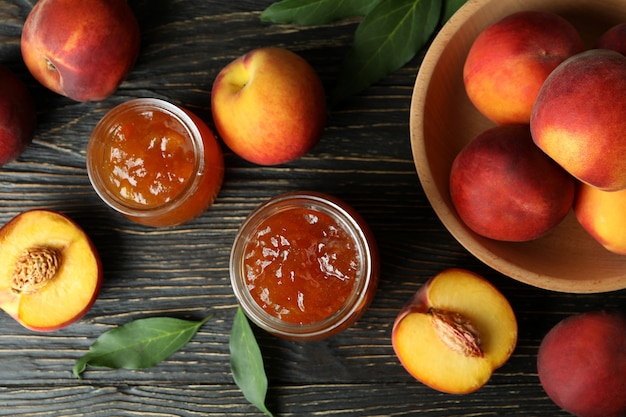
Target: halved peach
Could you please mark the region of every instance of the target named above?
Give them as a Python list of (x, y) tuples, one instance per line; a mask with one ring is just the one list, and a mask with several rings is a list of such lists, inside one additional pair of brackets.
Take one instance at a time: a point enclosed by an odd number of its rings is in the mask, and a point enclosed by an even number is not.
[(401, 310), (394, 323), (392, 334), (392, 345), (397, 356), (404, 367), (413, 377), (432, 388), (446, 393), (463, 394), (478, 390), (489, 380), (493, 372), (507, 361), (516, 346), (518, 329), (515, 315), (507, 299), (486, 279), (470, 271), (458, 268), (451, 268), (441, 272), (425, 283)]
[(102, 273), (100, 258), (91, 241), (84, 231), (74, 222), (64, 215), (54, 211), (43, 209), (34, 209), (19, 214), (0, 229), (0, 307), (26, 328), (37, 331), (53, 331), (67, 326), (82, 317), (91, 307), (95, 301), (101, 285)]

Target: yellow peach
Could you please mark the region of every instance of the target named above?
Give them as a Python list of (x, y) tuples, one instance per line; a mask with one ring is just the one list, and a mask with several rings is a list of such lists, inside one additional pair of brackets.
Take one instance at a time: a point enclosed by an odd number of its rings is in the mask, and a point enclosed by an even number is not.
[(474, 392), (486, 384), (495, 369), (500, 368), (509, 358), (516, 347), (518, 330), (516, 317), (507, 299), (486, 279), (468, 270), (457, 268), (452, 268), (443, 271), (428, 280), (414, 295), (401, 310), (396, 318), (392, 331), (392, 345), (395, 353), (403, 366), (413, 377), (432, 388), (443, 392), (459, 394)]
[(324, 88), (316, 72), (304, 58), (286, 49), (274, 47), (268, 47), (254, 50), (238, 58), (222, 69), (216, 78), (212, 92), (212, 110), (215, 126), (221, 138), (234, 153), (251, 162), (262, 165), (274, 165), (291, 161), (302, 156), (312, 149), (319, 141), (325, 126), (326, 116), (326, 100)]
[(37, 331), (53, 331), (67, 326), (82, 317), (91, 307), (95, 301), (100, 289), (102, 278), (101, 262), (97, 252), (91, 241), (81, 228), (66, 216), (54, 211), (42, 209), (33, 209), (19, 214), (0, 229), (0, 248), (2, 252), (0, 259), (0, 307), (17, 321), (25, 327)]
[(585, 230), (595, 239), (607, 249), (614, 253), (626, 255), (626, 190), (615, 191), (611, 192), (601, 190), (595, 187), (582, 183), (578, 187), (573, 207), (576, 217)]
[(55, 92), (77, 101), (93, 101), (102, 100), (113, 93), (132, 68), (139, 52), (140, 44), (140, 31), (138, 23), (126, 0), (39, 0), (29, 14), (24, 24), (21, 40), (21, 49), (24, 61), (34, 78), (46, 87)]

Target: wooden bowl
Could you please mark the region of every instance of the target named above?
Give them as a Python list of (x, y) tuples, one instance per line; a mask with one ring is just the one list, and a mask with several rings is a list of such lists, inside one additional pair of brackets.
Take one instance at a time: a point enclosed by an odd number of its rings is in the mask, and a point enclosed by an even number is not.
[(462, 68), (469, 49), (476, 36), (489, 25), (512, 13), (523, 10), (543, 10), (557, 13), (569, 20), (580, 32), (588, 48), (592, 47), (600, 34), (613, 25), (626, 20), (626, 0), (605, 0), (601, 2), (590, 0), (469, 0), (445, 25), (434, 40), (425, 57), (418, 73), (412, 97), (410, 120), (411, 145), (415, 164), (422, 187), (434, 210), (450, 233), (473, 255), (492, 268), (514, 279), (539, 288), (570, 293), (598, 293), (626, 288), (626, 257), (611, 253), (594, 240), (578, 223), (572, 212), (556, 229), (546, 236), (533, 241), (518, 243), (496, 241), (477, 235), (464, 225), (456, 213), (449, 194), (449, 174), (453, 160), (464, 145), (478, 134), (493, 125), (474, 108), (465, 92), (462, 76)]

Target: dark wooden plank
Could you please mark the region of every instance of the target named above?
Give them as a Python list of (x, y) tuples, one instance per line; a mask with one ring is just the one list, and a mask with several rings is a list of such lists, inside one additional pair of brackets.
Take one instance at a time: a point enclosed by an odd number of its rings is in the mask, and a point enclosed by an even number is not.
[[(524, 417), (535, 415), (562, 417), (570, 415), (561, 411), (544, 397), (538, 396), (524, 383), (510, 385), (486, 386), (480, 396), (468, 396), (461, 400), (457, 397), (443, 394), (431, 394), (418, 386), (397, 383), (373, 386), (369, 384), (332, 384), (293, 386), (273, 386), (268, 395), (268, 405), (280, 416), (314, 416), (318, 415), (387, 417), (416, 415), (430, 417), (491, 417), (495, 416)], [(261, 415), (247, 404), (238, 391), (231, 386), (197, 385), (188, 386), (180, 385), (161, 386), (116, 384), (107, 386), (46, 387), (42, 386), (24, 388), (17, 390), (0, 390), (0, 415), (39, 417), (120, 416), (128, 417), (141, 416), (178, 417), (213, 416), (256, 416)]]

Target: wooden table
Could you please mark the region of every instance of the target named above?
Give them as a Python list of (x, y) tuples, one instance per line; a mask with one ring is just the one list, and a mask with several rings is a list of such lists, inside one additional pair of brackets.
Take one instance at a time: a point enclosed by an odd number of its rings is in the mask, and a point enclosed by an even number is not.
[[(0, 314), (0, 416), (255, 416), (262, 415), (244, 399), (230, 374), (228, 340), (236, 305), (229, 281), (228, 264), (230, 247), (240, 223), (251, 210), (270, 197), (286, 191), (306, 189), (331, 193), (351, 203), (372, 226), (382, 253), (382, 274), (379, 289), (371, 307), (351, 329), (325, 341), (300, 343), (281, 340), (256, 329), (269, 380), (268, 407), (278, 416), (567, 416), (545, 396), (536, 374), (536, 352), (543, 335), (559, 320), (575, 312), (624, 306), (626, 291), (592, 295), (561, 294), (534, 288), (500, 275), (476, 260), (452, 238), (436, 217), (419, 184), (411, 153), (408, 122), (412, 89), (423, 51), (409, 64), (332, 111), (322, 140), (310, 154), (292, 163), (271, 167), (255, 166), (240, 159), (225, 148), (226, 180), (216, 203), (202, 217), (186, 225), (170, 229), (146, 228), (128, 221), (104, 205), (92, 189), (85, 170), (85, 148), (90, 131), (103, 114), (114, 105), (135, 97), (161, 97), (190, 108), (212, 125), (209, 102), (213, 79), (224, 65), (253, 48), (270, 45), (286, 47), (306, 57), (330, 89), (337, 69), (352, 40), (356, 20), (320, 27), (300, 27), (262, 24), (258, 14), (271, 4), (271, 0), (224, 1), (202, 0), (129, 0), (142, 27), (142, 51), (134, 69), (113, 97), (97, 103), (77, 103), (48, 91), (36, 83), (22, 64), (19, 44), (22, 24), (35, 1), (0, 0), (0, 61), (24, 78), (37, 101), (39, 126), (33, 143), (18, 160), (0, 168), (0, 221), (4, 223), (26, 208), (51, 208), (69, 215), (87, 231), (100, 253), (105, 272), (102, 290), (92, 310), (80, 321), (55, 333), (41, 334), (26, 330), (4, 313)], [(469, 268), (489, 278), (510, 300), (519, 320), (519, 341), (513, 356), (478, 393), (461, 396), (439, 393), (411, 379), (393, 354), (390, 337), (392, 322), (405, 301), (433, 274), (452, 266)], [(215, 314), (186, 347), (155, 367), (141, 371), (89, 369), (80, 381), (71, 374), (73, 364), (104, 331), (134, 319), (152, 316), (168, 316), (199, 319), (211, 313)]]

